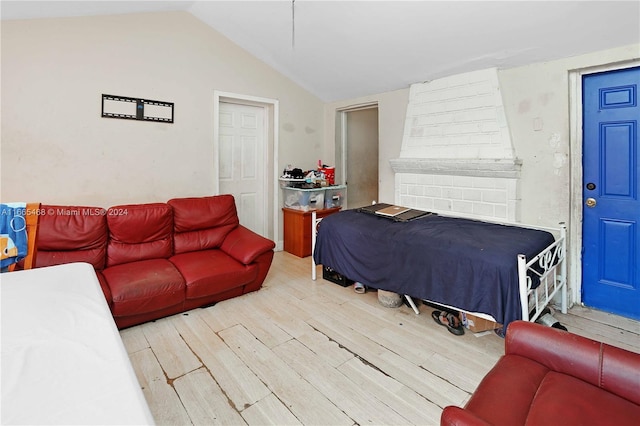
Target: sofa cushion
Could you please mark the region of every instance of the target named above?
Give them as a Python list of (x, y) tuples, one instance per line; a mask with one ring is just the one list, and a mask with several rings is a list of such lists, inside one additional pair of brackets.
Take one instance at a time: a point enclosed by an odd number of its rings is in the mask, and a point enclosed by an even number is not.
[(107, 251), (107, 267), (130, 262), (151, 259), (168, 258), (172, 255), (172, 243), (173, 217), (171, 207), (163, 203), (124, 205), (111, 207), (107, 211), (107, 220), (109, 231), (109, 239)]
[(105, 262), (107, 243), (107, 233), (106, 210), (98, 207), (76, 206), (42, 205), (40, 209), (43, 213), (39, 219), (37, 244), (38, 250), (35, 266), (42, 267), (75, 262), (86, 262), (92, 264), (97, 271), (105, 268)]
[(229, 232), (238, 226), (239, 221), (233, 196), (228, 194), (218, 196), (170, 199), (167, 203), (173, 208), (174, 216), (174, 250), (176, 254), (216, 248), (220, 246)]
[(467, 403), (465, 408), (480, 418), (492, 424), (513, 425), (524, 425), (526, 420), (530, 405), (534, 398), (540, 384), (549, 370), (539, 363), (517, 355), (510, 355), (502, 357), (483, 379)]
[(152, 259), (136, 262), (132, 262), (109, 267), (104, 270), (103, 274), (108, 283), (112, 296), (112, 312), (115, 317), (141, 314), (156, 311), (183, 303), (185, 295), (185, 281), (173, 264), (165, 259)]
[(637, 425), (640, 418), (640, 406), (572, 376), (551, 371), (548, 373), (539, 388), (528, 413), (527, 424), (538, 425), (564, 424), (569, 425), (587, 424), (598, 425)]
[(249, 283), (256, 278), (258, 269), (256, 265), (245, 266), (220, 250), (205, 250), (201, 251), (179, 254), (171, 257), (170, 261), (175, 265), (186, 281), (186, 299), (194, 299), (214, 295)]

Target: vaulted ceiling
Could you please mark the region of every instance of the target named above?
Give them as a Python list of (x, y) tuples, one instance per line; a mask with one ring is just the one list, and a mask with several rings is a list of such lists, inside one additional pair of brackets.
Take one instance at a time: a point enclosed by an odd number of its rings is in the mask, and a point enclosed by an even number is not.
[(168, 11), (187, 11), (325, 101), (349, 99), (407, 87), (412, 83), (489, 67), (507, 68), (640, 43), (640, 0), (612, 1), (380, 1), (352, 1), (282, 0), (278, 1), (1, 1), (2, 20)]

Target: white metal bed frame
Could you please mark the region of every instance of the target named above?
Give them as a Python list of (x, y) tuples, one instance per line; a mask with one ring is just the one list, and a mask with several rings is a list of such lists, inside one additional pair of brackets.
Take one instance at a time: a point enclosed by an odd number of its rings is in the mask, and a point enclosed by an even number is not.
[[(526, 259), (526, 256), (521, 254), (517, 256), (517, 261), (522, 318), (524, 320), (533, 322), (540, 316), (543, 310), (560, 291), (560, 307), (562, 313), (567, 313), (567, 300), (566, 225), (562, 222), (559, 228), (540, 227), (517, 224), (506, 224), (512, 226), (518, 226), (551, 232), (557, 240), (530, 259)], [(314, 257), (318, 226), (323, 218), (317, 218), (315, 210), (312, 214), (312, 253), (311, 257), (312, 265), (312, 280), (316, 281), (317, 275), (316, 265)], [(410, 296), (404, 295), (410, 305), (416, 314), (420, 313)], [(539, 284), (534, 290), (532, 286), (532, 276), (538, 277)], [(471, 313), (486, 318), (491, 318), (487, 314)]]

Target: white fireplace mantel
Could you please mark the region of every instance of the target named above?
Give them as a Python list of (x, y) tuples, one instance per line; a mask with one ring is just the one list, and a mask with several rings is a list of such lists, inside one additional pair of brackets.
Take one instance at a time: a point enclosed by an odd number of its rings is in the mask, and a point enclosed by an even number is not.
[(440, 213), (486, 220), (517, 222), (519, 218), (520, 201), (519, 190), (522, 162), (516, 155), (504, 109), (499, 80), (500, 74), (497, 68), (490, 68), (411, 85), (404, 129), (402, 146), (398, 158), (390, 160), (390, 164), (395, 173), (395, 204)]
[(508, 178), (515, 179), (519, 178), (522, 160), (518, 159), (441, 159), (419, 158), (399, 158), (390, 160), (390, 164), (395, 173), (428, 174), (463, 176)]

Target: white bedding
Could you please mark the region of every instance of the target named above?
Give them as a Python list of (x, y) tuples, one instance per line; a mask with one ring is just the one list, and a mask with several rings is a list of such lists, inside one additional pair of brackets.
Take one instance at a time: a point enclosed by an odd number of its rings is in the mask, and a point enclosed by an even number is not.
[(92, 266), (85, 263), (69, 264), (2, 274), (0, 278), (1, 312), (1, 424), (154, 424), (153, 420)]

